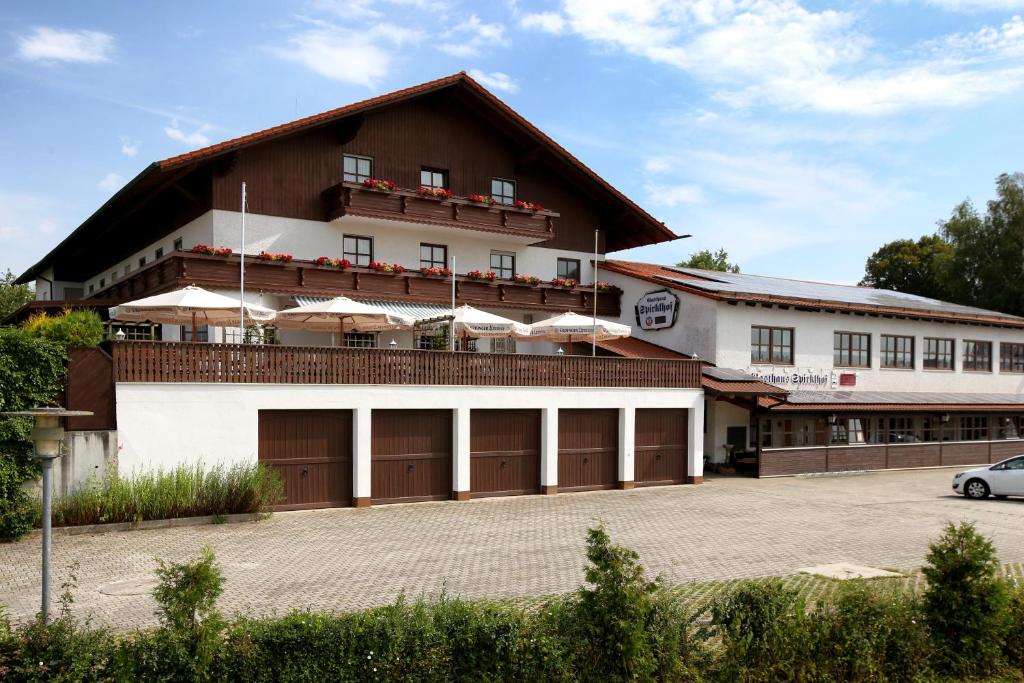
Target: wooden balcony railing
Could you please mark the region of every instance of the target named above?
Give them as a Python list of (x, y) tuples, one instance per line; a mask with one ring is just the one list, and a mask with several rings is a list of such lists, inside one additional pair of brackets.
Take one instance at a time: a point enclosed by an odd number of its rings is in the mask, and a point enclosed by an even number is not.
[(547, 209), (535, 212), (505, 205), (477, 203), (458, 197), (442, 200), (431, 197), (422, 197), (415, 190), (402, 189), (386, 192), (365, 187), (360, 184), (345, 182), (329, 188), (322, 193), (326, 206), (326, 220), (330, 221), (345, 215), (352, 215), (446, 226), (456, 228), (506, 234), (529, 238), (536, 242), (550, 240), (555, 236), (555, 219), (561, 215)]
[(453, 386), (666, 388), (698, 388), (700, 384), (701, 361), (579, 356), (550, 356), (407, 350), (363, 349), (162, 342), (117, 342), (112, 345), (115, 382), (327, 384), (358, 385), (430, 385)]

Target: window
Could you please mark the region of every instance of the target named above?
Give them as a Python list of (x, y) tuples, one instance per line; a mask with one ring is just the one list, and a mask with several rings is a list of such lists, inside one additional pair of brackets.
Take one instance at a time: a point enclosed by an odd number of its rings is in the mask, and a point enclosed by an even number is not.
[(1016, 343), (1002, 342), (1000, 345), (1000, 371), (1010, 373), (1024, 373), (1024, 343)]
[(246, 325), (244, 329), (237, 327), (224, 327), (224, 339), (225, 343), (246, 344), (271, 345), (279, 343), (277, 328), (268, 326), (256, 325)]
[(960, 432), (959, 439), (965, 441), (979, 441), (988, 439), (988, 420), (987, 416), (962, 416), (959, 421), (960, 427)]
[(92, 294), (94, 291), (94, 286), (93, 284), (89, 284), (88, 289), (89, 294)]
[(154, 260), (159, 259), (163, 256), (164, 252), (164, 248), (160, 247), (155, 250), (154, 255)]
[(962, 368), (966, 371), (981, 371), (988, 372), (992, 371), (991, 360), (992, 342), (965, 340), (963, 343), (963, 363)]
[(929, 416), (922, 418), (922, 436), (924, 441), (931, 442), (942, 441), (942, 436), (943, 426), (940, 418), (932, 417)]
[(99, 286), (101, 289), (105, 287), (106, 283), (106, 282), (105, 278), (101, 278), (99, 282)]
[(124, 268), (124, 276), (128, 276), (131, 271), (131, 267), (130, 264), (126, 264)]
[(496, 273), (497, 277), (501, 279), (512, 279), (515, 275), (515, 255), (511, 253), (501, 252), (491, 252), (490, 259), (490, 270)]
[(138, 261), (139, 268), (140, 268), (144, 267), (147, 261), (146, 257), (140, 257)]
[(497, 178), (493, 178), (491, 182), (491, 196), (497, 202), (502, 204), (511, 205), (515, 203), (515, 181), (506, 180)]
[(181, 326), (181, 336), (182, 341), (189, 342), (193, 341), (198, 342), (209, 342), (209, 326), (201, 326), (197, 327), (195, 340), (192, 337), (192, 329), (190, 325), (186, 326)]
[(912, 417), (890, 417), (888, 420), (888, 434), (887, 439), (889, 443), (912, 443), (920, 441), (915, 432), (914, 421)]
[(420, 178), (420, 186), (436, 189), (448, 187), (448, 172), (444, 170), (424, 167), (421, 171)]
[(780, 420), (776, 421), (776, 426), (780, 435), (782, 447), (797, 447), (821, 445), (826, 445), (826, 419), (822, 418), (800, 418)]
[(950, 370), (954, 369), (954, 339), (929, 338), (925, 337), (924, 342), (923, 367), (929, 369)]
[(491, 353), (514, 354), (517, 352), (515, 338), (509, 337), (497, 337), (491, 339)]
[(183, 239), (179, 237), (174, 240), (173, 245), (173, 251), (181, 251), (183, 248)]
[(557, 277), (564, 279), (572, 279), (579, 283), (581, 279), (580, 276), (580, 259), (557, 258)]
[(344, 333), (344, 347), (351, 348), (377, 348), (377, 333)]
[(907, 336), (881, 335), (881, 364), (882, 368), (913, 369), (914, 365), (914, 338)]
[(1000, 417), (996, 418), (999, 428), (998, 438), (1003, 439), (1020, 439), (1024, 433), (1024, 417), (1018, 416), (1010, 416), (1006, 417)]
[(360, 183), (373, 176), (373, 162), (372, 158), (346, 154), (343, 157), (343, 178), (344, 182)]
[(782, 328), (751, 326), (751, 362), (756, 363), (772, 363), (789, 365), (793, 363), (793, 330), (789, 328)]
[(870, 334), (843, 332), (834, 332), (834, 365), (838, 367), (870, 367)]
[(467, 338), (456, 336), (455, 345), (457, 351), (477, 352), (478, 350), (477, 342), (478, 342), (477, 338)]
[(111, 283), (116, 282), (118, 275), (117, 271), (113, 271), (111, 274)]
[(111, 325), (109, 331), (109, 337), (115, 338), (119, 331), (124, 333), (124, 339), (128, 341), (150, 341), (159, 339), (159, 326), (150, 324), (140, 324), (136, 325), (126, 324), (119, 324), (115, 325)]
[(441, 245), (425, 243), (420, 243), (420, 268), (427, 268), (434, 267), (439, 268), (446, 268), (448, 260), (446, 245)]
[(343, 258), (348, 259), (353, 265), (360, 266), (367, 266), (373, 259), (373, 241), (371, 237), (345, 235), (343, 238)]
[(1013, 470), (1024, 470), (1024, 457), (1018, 457), (1007, 461), (1003, 463), (1000, 469)]
[(769, 448), (773, 446), (772, 435), (772, 420), (766, 418), (761, 421), (760, 428), (760, 442), (762, 447)]

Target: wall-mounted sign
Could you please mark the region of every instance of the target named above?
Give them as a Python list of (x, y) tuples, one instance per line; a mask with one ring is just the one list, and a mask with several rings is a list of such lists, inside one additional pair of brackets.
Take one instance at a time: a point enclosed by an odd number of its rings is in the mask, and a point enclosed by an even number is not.
[(639, 298), (635, 306), (636, 322), (639, 327), (644, 330), (655, 330), (673, 327), (676, 322), (678, 315), (679, 301), (677, 295), (666, 289), (648, 292)]
[(841, 375), (833, 369), (799, 368), (784, 366), (772, 366), (754, 365), (747, 368), (745, 372), (766, 383), (792, 390), (815, 390), (834, 389), (840, 386)]

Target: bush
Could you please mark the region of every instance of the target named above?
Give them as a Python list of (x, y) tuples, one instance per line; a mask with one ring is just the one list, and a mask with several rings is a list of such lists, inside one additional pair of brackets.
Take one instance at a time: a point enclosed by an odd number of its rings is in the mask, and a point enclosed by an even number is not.
[[(63, 389), (66, 376), (66, 353), (58, 344), (42, 339), (33, 338), (19, 328), (0, 328), (0, 402), (0, 411), (16, 411), (44, 405), (50, 405)], [(35, 515), (33, 502), (23, 488), (24, 483), (38, 476), (40, 469), (32, 457), (32, 445), (28, 439), (32, 426), (32, 419), (23, 417), (0, 417), (0, 541), (16, 540), (29, 530)]]
[(711, 621), (720, 636), (723, 648), (717, 673), (723, 681), (807, 680), (809, 671), (806, 650), (809, 630), (805, 604), (796, 591), (788, 588), (778, 579), (742, 583), (736, 590), (717, 600), (711, 607)]
[(924, 611), (931, 634), (937, 663), (940, 669), (958, 675), (986, 674), (996, 669), (1001, 663), (1008, 616), (1008, 593), (1006, 584), (999, 576), (999, 564), (991, 541), (978, 533), (973, 523), (963, 522), (959, 525), (948, 524), (940, 538), (931, 544), (923, 572), (928, 582), (924, 597)]
[(1007, 664), (1024, 675), (1024, 586), (1017, 585), (1013, 590), (1009, 601), (1008, 616), (1008, 635), (1005, 645), (1005, 653)]
[(95, 347), (104, 339), (104, 329), (102, 321), (98, 314), (90, 310), (79, 310), (65, 309), (59, 315), (49, 316), (44, 313), (33, 316), (24, 324), (24, 329), (30, 336), (42, 338), (58, 343), (65, 348), (72, 347)]
[(101, 481), (92, 481), (69, 495), (56, 499), (53, 504), (52, 523), (57, 526), (67, 526), (200, 516), (259, 512), (268, 510), (283, 498), (283, 484), (277, 471), (262, 464), (206, 468), (201, 464), (181, 465), (170, 471), (156, 470), (121, 478), (113, 471)]

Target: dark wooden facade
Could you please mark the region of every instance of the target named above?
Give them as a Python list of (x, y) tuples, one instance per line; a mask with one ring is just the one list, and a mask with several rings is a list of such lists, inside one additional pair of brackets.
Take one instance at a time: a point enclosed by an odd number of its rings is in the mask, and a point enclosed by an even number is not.
[(680, 484), (686, 482), (687, 472), (687, 424), (688, 414), (686, 409), (637, 409), (635, 416), (635, 444), (634, 477), (636, 485)]
[(102, 348), (83, 348), (69, 348), (68, 355), (68, 370), (64, 406), (70, 410), (84, 410), (93, 412), (92, 416), (67, 418), (66, 429), (87, 431), (116, 429), (115, 394), (113, 363), (111, 356)]
[(558, 491), (584, 491), (615, 488), (618, 482), (618, 409), (569, 409), (559, 411), (558, 424)]
[(471, 411), (470, 430), (471, 471), (470, 478), (472, 497), (532, 494), (540, 492), (541, 410), (490, 410), (476, 409)]
[(371, 500), (374, 504), (449, 499), (452, 491), (452, 412), (448, 410), (424, 410), (374, 410), (372, 414), (371, 441)]
[(288, 510), (348, 506), (352, 505), (352, 412), (348, 410), (260, 410), (258, 417), (258, 461), (276, 469), (284, 481), (284, 501), (275, 509)]

